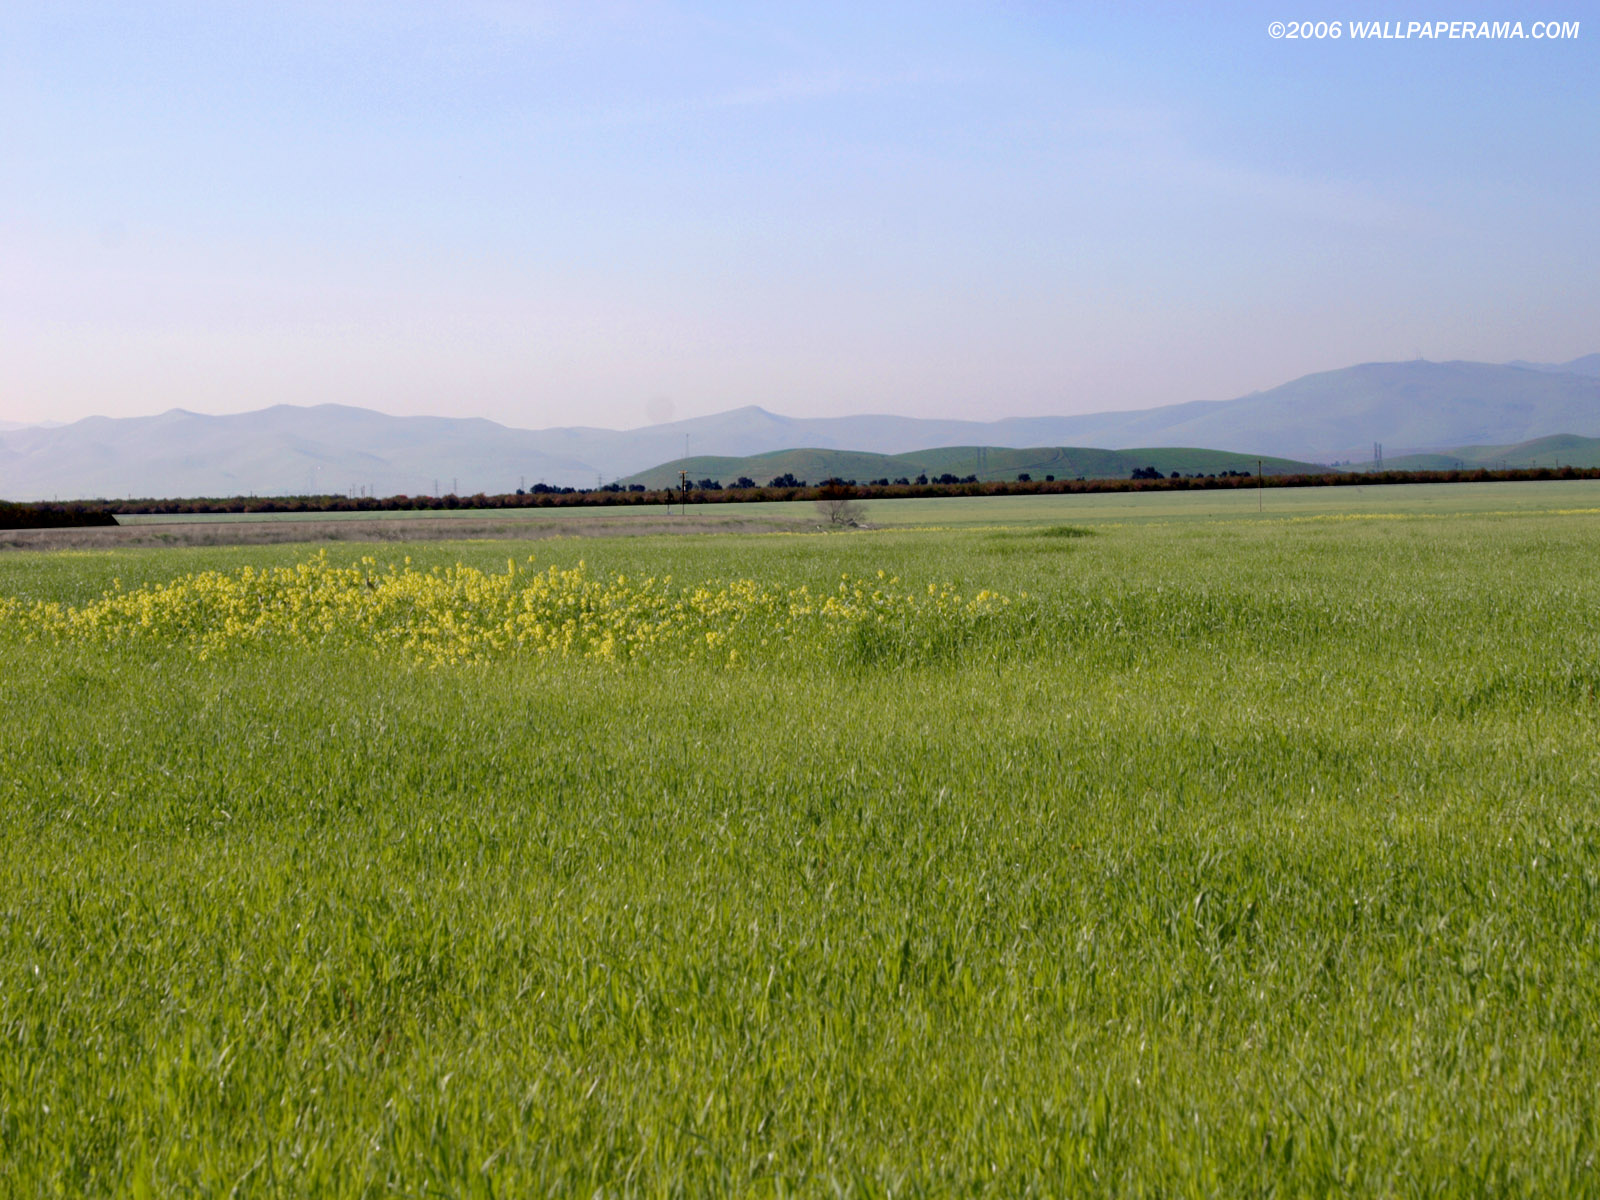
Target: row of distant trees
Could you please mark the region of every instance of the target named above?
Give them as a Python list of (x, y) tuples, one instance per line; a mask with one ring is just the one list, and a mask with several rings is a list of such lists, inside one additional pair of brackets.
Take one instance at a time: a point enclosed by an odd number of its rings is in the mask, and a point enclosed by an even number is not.
[(115, 525), (116, 521), (112, 512), (102, 507), (103, 501), (21, 504), (0, 501), (0, 529), (41, 529)]
[(1140, 468), (1135, 479), (1105, 479), (981, 480), (950, 475), (866, 481), (831, 479), (815, 485), (785, 473), (760, 486), (744, 476), (725, 486), (710, 478), (691, 483), (688, 488), (654, 489), (616, 484), (589, 489), (540, 485), (513, 493), (433, 496), (323, 496), (166, 499), (92, 499), (64, 503), (0, 504), (0, 527), (13, 527), (107, 523), (112, 514), (355, 512), (415, 510), (494, 509), (778, 501), (815, 501), (845, 490), (852, 499), (891, 499), (916, 497), (1094, 493), (1166, 490), (1208, 490), (1263, 486), (1268, 488), (1565, 479), (1600, 479), (1600, 469), (1569, 467), (1503, 470), (1471, 469), (1270, 475), (1261, 479), (1245, 472), (1165, 477), (1153, 468)]

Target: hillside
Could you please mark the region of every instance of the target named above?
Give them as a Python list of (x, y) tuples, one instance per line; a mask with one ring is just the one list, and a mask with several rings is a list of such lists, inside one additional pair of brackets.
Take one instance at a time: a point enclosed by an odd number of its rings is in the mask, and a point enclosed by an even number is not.
[[(1025, 473), (1033, 479), (1128, 478), (1133, 470), (1152, 467), (1164, 474), (1219, 474), (1229, 470), (1256, 473), (1257, 457), (1195, 448), (1149, 448), (1119, 451), (1069, 447), (1023, 448), (956, 446), (891, 455), (809, 448), (742, 457), (700, 456), (675, 460), (629, 477), (622, 482), (653, 488), (678, 486), (683, 471), (693, 482), (708, 478), (729, 487), (742, 476), (761, 486), (785, 474), (815, 484), (833, 477), (861, 482), (880, 479), (976, 475), (981, 480), (1015, 480)], [(1278, 458), (1261, 459), (1266, 474), (1297, 474), (1327, 470), (1320, 465)]]
[[(1462, 467), (1523, 468), (1570, 466), (1581, 468), (1600, 467), (1600, 438), (1589, 438), (1572, 435), (1555, 435), (1510, 445), (1463, 446), (1436, 453), (1385, 457), (1385, 469), (1402, 470), (1450, 469)], [(1363, 469), (1371, 464), (1355, 464), (1354, 469)]]
[(1226, 447), (1320, 461), (1370, 458), (1373, 441), (1382, 442), (1387, 455), (1465, 445), (1512, 444), (1557, 433), (1600, 436), (1600, 380), (1571, 374), (1467, 362), (1437, 363), (1419, 361), (1364, 365), (1306, 376), (1273, 389), (1233, 401), (1192, 404), (1128, 415), (1117, 429), (1083, 440), (1115, 446), (1136, 426), (1143, 442)]

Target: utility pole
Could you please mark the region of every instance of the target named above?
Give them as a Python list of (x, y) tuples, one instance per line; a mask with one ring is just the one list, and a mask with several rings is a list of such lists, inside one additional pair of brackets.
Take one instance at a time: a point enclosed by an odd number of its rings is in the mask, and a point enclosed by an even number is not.
[(1258, 513), (1264, 512), (1264, 481), (1262, 464), (1262, 460), (1258, 457)]
[(683, 515), (687, 516), (687, 471), (685, 469), (680, 471), (682, 506), (683, 504)]

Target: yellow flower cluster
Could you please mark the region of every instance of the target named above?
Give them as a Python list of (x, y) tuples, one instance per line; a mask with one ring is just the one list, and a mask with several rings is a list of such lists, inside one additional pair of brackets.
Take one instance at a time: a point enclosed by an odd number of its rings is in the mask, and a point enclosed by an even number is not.
[(135, 590), (114, 589), (81, 606), (0, 598), (0, 629), (38, 636), (107, 642), (138, 637), (191, 646), (204, 658), (237, 646), (270, 642), (310, 646), (344, 644), (397, 647), (423, 662), (437, 665), (487, 660), (520, 652), (618, 661), (663, 653), (734, 665), (763, 650), (860, 630), (897, 631), (915, 644), (965, 626), (1012, 603), (1008, 597), (987, 590), (965, 600), (953, 586), (929, 584), (923, 594), (899, 589), (900, 580), (880, 571), (874, 581), (843, 575), (832, 592), (769, 587), (748, 579), (677, 587), (670, 576), (633, 580), (622, 574), (596, 579), (583, 564), (537, 571), (508, 559), (503, 575), (460, 565), (423, 571), (406, 562), (381, 567), (369, 556), (345, 568), (331, 564), (324, 553), (292, 567), (199, 572)]

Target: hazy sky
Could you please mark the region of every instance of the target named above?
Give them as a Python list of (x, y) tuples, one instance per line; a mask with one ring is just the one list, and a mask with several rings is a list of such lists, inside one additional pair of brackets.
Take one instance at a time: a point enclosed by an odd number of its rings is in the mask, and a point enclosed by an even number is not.
[[(872, 412), (971, 417), (1050, 414), (1228, 398), (1312, 371), (1387, 358), (1565, 360), (1600, 349), (1600, 11), (1591, 3), (1451, 3), (1426, 14), (1363, 3), (1249, 5), (549, 3), (59, 3), (0, 4), (0, 419), (31, 420), (338, 402), (402, 413), (481, 415), (517, 425), (635, 425), (755, 403), (793, 416)], [(1581, 20), (1576, 40), (1273, 40), (1271, 19), (1421, 18)]]

